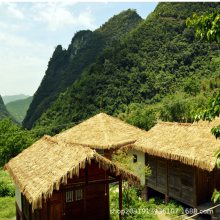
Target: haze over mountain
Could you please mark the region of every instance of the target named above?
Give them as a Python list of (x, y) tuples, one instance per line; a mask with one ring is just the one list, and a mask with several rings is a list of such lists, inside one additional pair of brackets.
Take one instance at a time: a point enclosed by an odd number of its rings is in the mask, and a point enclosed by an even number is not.
[(2, 98), (0, 94), (0, 120), (6, 118), (6, 117), (10, 117), (10, 115), (5, 106)]
[(10, 102), (12, 102), (18, 100), (24, 99), (29, 97), (29, 95), (19, 94), (17, 95), (10, 95), (2, 96), (2, 98), (4, 102), (5, 105), (9, 103)]
[(6, 108), (11, 115), (15, 118), (17, 122), (22, 123), (23, 120), (25, 116), (30, 104), (32, 101), (33, 97), (31, 95), (30, 97), (23, 99), (18, 100), (10, 102), (6, 105)]
[[(132, 103), (152, 104), (161, 102), (166, 96), (180, 92), (191, 94), (193, 98), (199, 94), (204, 97), (212, 92), (214, 88), (219, 88), (218, 84), (213, 85), (219, 78), (218, 70), (220, 65), (218, 45), (208, 43), (195, 39), (193, 30), (186, 27), (185, 20), (195, 12), (203, 14), (220, 8), (220, 3), (170, 3), (159, 3), (154, 12), (149, 15), (143, 22), (135, 11), (130, 10), (122, 13), (112, 19), (95, 32), (83, 31), (76, 34), (67, 50), (63, 50), (61, 46), (57, 47), (48, 65), (48, 70), (31, 104), (23, 124), (27, 128), (31, 128), (36, 124), (41, 127), (54, 126), (56, 132), (63, 128), (58, 125), (79, 122), (101, 111), (111, 114), (117, 114), (124, 111)], [(208, 80), (207, 87), (202, 85), (203, 80)]]

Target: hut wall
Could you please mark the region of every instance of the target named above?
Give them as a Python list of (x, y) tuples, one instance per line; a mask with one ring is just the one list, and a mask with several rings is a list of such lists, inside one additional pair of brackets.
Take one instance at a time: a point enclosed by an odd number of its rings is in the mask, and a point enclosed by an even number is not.
[(209, 201), (210, 203), (212, 195), (212, 194), (214, 190), (214, 172), (209, 172), (204, 170), (198, 169), (197, 170), (197, 204), (201, 204), (206, 202)]
[(15, 193), (16, 203), (20, 211), (21, 209), (22, 211), (22, 202), (21, 193), (17, 186), (15, 186)]
[(196, 186), (195, 182), (196, 178), (196, 169), (190, 166), (185, 165), (177, 161), (172, 161), (168, 160), (158, 157), (151, 156), (146, 154), (146, 163), (150, 166), (152, 171), (152, 175), (147, 179), (147, 186), (157, 191), (175, 199), (186, 204), (191, 206), (195, 206), (197, 202), (196, 197)]
[[(134, 149), (130, 150), (129, 149), (128, 154), (129, 156), (133, 156), (133, 163), (136, 163), (137, 161), (138, 165), (138, 169), (144, 169), (145, 165), (145, 153), (144, 153), (140, 151), (138, 151)], [(145, 185), (145, 176), (143, 171), (143, 175), (141, 177), (141, 184), (144, 185)]]
[(153, 157), (149, 155), (146, 155), (146, 164), (150, 166), (152, 173), (152, 174), (146, 181), (148, 186), (161, 193), (166, 194), (167, 192), (167, 162), (165, 159), (157, 157)]
[(220, 180), (219, 182), (220, 176), (220, 169), (216, 168), (215, 167), (213, 174), (214, 172), (214, 188), (220, 191)]
[(97, 219), (95, 220), (109, 219), (109, 184), (104, 180), (108, 177), (105, 171), (99, 168), (97, 164), (92, 164), (85, 168), (80, 170), (79, 177), (74, 177), (71, 179), (69, 179), (67, 185), (62, 185), (59, 191), (54, 191), (52, 196), (47, 202), (43, 204), (43, 208), (32, 213), (31, 210), (31, 206), (23, 196), (22, 203), (22, 209), (24, 220), (63, 220), (82, 219)]

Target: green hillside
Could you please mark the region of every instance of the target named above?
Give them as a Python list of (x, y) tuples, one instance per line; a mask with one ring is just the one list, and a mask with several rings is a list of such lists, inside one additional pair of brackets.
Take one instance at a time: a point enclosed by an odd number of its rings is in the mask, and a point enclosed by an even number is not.
[(2, 97), (0, 95), (0, 120), (4, 119), (2, 118), (10, 117), (10, 116), (4, 104)]
[(29, 98), (14, 101), (7, 104), (6, 107), (6, 108), (11, 115), (20, 123), (22, 123), (23, 120), (25, 116), (30, 104), (32, 101), (33, 97), (27, 97)]
[[(125, 37), (119, 42), (115, 43), (112, 47), (108, 47), (91, 67), (84, 72), (79, 79), (75, 82), (64, 92), (59, 97), (49, 109), (43, 114), (38, 122), (38, 126), (54, 126), (55, 133), (59, 130), (57, 125), (66, 124), (72, 122), (76, 123), (95, 114), (100, 111), (104, 111), (110, 114), (120, 114), (126, 111), (130, 104), (134, 103), (138, 103), (154, 105), (165, 102), (172, 104), (172, 99), (176, 99), (177, 103), (181, 100), (187, 100), (188, 95), (194, 103), (193, 96), (198, 104), (193, 104), (196, 108), (201, 107), (203, 102), (211, 95), (215, 88), (219, 88), (219, 67), (220, 63), (219, 56), (219, 47), (215, 44), (206, 43), (194, 38), (194, 31), (186, 27), (185, 20), (195, 12), (200, 14), (220, 8), (220, 3), (185, 3), (160, 3), (152, 14), (134, 30)], [(169, 116), (166, 111), (178, 112), (174, 109), (166, 109), (158, 113), (168, 120)], [(182, 93), (181, 98), (172, 97), (175, 93)], [(184, 120), (185, 116), (178, 121)]]
[(67, 50), (63, 49), (61, 45), (57, 46), (48, 64), (48, 68), (42, 81), (40, 86), (36, 92), (33, 98), (32, 102), (25, 118), (22, 124), (27, 128), (31, 128), (35, 122), (50, 106), (53, 101), (57, 99), (58, 95), (65, 91), (67, 87), (74, 83), (78, 76), (95, 61), (97, 57), (103, 49), (116, 42), (123, 36), (140, 23), (142, 19), (135, 11), (131, 10), (127, 10), (120, 13), (112, 18), (98, 29), (93, 32), (88, 30), (86, 31), (80, 31), (73, 37), (72, 41)]
[(3, 102), (4, 100), (5, 105), (11, 102), (18, 100), (25, 99), (29, 97), (28, 95), (20, 94), (16, 95), (12, 95), (2, 96)]

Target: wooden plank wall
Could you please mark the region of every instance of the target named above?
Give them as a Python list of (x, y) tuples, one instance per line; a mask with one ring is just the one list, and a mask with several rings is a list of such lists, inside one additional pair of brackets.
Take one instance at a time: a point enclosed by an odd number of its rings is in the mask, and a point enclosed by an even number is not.
[(150, 166), (152, 171), (152, 175), (146, 180), (149, 187), (159, 192), (169, 196), (189, 205), (194, 206), (196, 202), (196, 190), (195, 177), (196, 179), (195, 173), (196, 173), (194, 168), (180, 163), (176, 161), (170, 161), (162, 158), (150, 156), (151, 155), (146, 155), (146, 163)]
[[(109, 219), (109, 187), (108, 182), (104, 181), (107, 175), (105, 171), (99, 167), (97, 163), (93, 163), (83, 170), (80, 170), (79, 177), (74, 177), (68, 180), (68, 184), (61, 187), (59, 191), (54, 191), (52, 196), (47, 202), (43, 204), (43, 208), (32, 213), (30, 205), (24, 197), (22, 197), (22, 211), (24, 216), (24, 220), (56, 220), (54, 219), (63, 220), (67, 220), (72, 219), (73, 215), (77, 215), (76, 219), (82, 218), (85, 219), (95, 219), (99, 220), (104, 218), (105, 219)], [(69, 190), (73, 190), (79, 187), (83, 189), (84, 193), (84, 199), (79, 201), (75, 201), (67, 204), (65, 198), (65, 192)], [(70, 210), (75, 212), (73, 214), (69, 214), (70, 218), (68, 218), (66, 214)], [(78, 213), (77, 208), (79, 204), (82, 211), (82, 213)], [(98, 183), (98, 182), (96, 182), (100, 180), (104, 182)], [(93, 181), (89, 185), (88, 182)], [(82, 216), (84, 214), (87, 216)]]

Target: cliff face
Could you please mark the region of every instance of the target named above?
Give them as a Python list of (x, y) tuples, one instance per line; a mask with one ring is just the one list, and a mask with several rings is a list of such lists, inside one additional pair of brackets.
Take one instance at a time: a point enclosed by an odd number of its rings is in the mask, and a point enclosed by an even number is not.
[(34, 124), (51, 105), (57, 98), (64, 91), (78, 79), (82, 72), (93, 63), (101, 52), (105, 49), (107, 45), (111, 45), (113, 41), (117, 41), (123, 36), (130, 31), (140, 23), (142, 19), (134, 10), (127, 10), (112, 18), (101, 27), (93, 32), (88, 30), (84, 31), (80, 31), (73, 37), (72, 41), (67, 50), (63, 49), (61, 45), (57, 46), (50, 60), (44, 77), (38, 89), (34, 95), (33, 100), (29, 108), (26, 116), (23, 122), (24, 127), (31, 128)]

